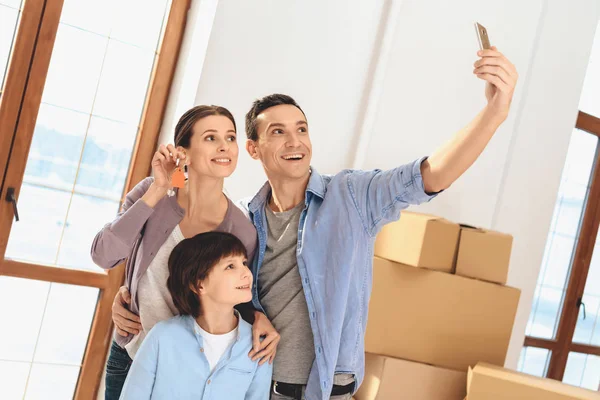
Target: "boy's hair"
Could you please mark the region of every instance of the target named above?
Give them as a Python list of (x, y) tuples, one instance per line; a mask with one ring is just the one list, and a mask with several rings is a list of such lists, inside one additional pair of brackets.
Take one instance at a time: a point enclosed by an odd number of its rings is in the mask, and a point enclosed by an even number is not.
[(245, 124), (247, 138), (254, 141), (258, 141), (257, 122), (257, 117), (268, 108), (280, 105), (292, 105), (296, 107), (306, 116), (301, 108), (292, 97), (284, 94), (272, 94), (254, 101), (251, 108), (246, 115)]
[(205, 232), (180, 242), (173, 250), (168, 260), (169, 276), (167, 280), (167, 285), (175, 305), (181, 315), (190, 315), (196, 318), (201, 314), (201, 307), (199, 295), (193, 291), (191, 287), (197, 287), (198, 282), (205, 280), (212, 269), (221, 259), (231, 256), (243, 256), (247, 258), (247, 250), (241, 241), (235, 236), (229, 233), (221, 232)]

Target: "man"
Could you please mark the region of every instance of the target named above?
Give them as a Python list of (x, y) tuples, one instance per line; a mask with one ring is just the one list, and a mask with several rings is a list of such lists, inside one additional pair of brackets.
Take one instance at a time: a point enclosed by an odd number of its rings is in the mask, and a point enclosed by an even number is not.
[[(428, 201), (441, 191), (447, 188), (473, 164), (508, 114), (518, 75), (514, 66), (494, 47), (477, 53), (481, 57), (475, 64), (474, 75), (486, 81), (487, 105), (465, 128), (432, 155), (388, 171), (343, 171), (334, 176), (322, 176), (311, 165), (312, 150), (307, 119), (299, 105), (290, 96), (274, 94), (256, 101), (246, 116), (247, 149), (252, 158), (262, 162), (268, 181), (247, 206), (249, 214), (258, 231), (259, 246), (253, 268), (254, 281), (255, 333), (269, 333), (262, 343), (255, 342), (255, 358), (278, 351), (274, 363), (271, 399), (349, 399), (364, 377), (364, 339), (371, 286), (374, 238), (384, 224), (398, 219), (400, 211), (410, 205)], [(273, 332), (268, 319), (278, 333)]]

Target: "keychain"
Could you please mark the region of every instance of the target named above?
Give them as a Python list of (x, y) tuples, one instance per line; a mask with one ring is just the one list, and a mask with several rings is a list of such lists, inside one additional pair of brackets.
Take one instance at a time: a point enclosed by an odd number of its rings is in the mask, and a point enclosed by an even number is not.
[(185, 177), (184, 173), (182, 169), (179, 165), (179, 159), (177, 159), (176, 164), (176, 168), (171, 177), (171, 187), (168, 191), (167, 193), (169, 197), (175, 196), (175, 192), (174, 188), (183, 188), (185, 185)]

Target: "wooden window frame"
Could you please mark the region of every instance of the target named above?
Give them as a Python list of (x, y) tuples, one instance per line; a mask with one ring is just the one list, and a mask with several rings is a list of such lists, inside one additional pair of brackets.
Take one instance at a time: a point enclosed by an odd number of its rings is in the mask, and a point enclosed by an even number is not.
[[(569, 276), (567, 288), (556, 334), (556, 339), (551, 340), (527, 336), (523, 345), (527, 347), (541, 348), (550, 350), (550, 360), (546, 377), (557, 380), (562, 381), (570, 352), (575, 352), (600, 356), (600, 347), (572, 342), (579, 314), (579, 302), (583, 296), (600, 223), (600, 151), (598, 151), (591, 178), (591, 184), (584, 210), (583, 217)], [(591, 115), (580, 111), (576, 123), (576, 128), (596, 136), (600, 139), (600, 118)]]
[[(12, 260), (4, 258), (13, 218), (12, 205), (5, 200), (7, 187), (14, 187), (18, 198), (41, 101), (64, 0), (26, 0), (14, 42), (0, 105), (0, 218), (0, 275), (99, 288), (99, 296), (74, 396), (75, 400), (96, 399), (113, 332), (111, 309), (113, 300), (124, 280), (124, 264), (105, 272), (84, 271)], [(182, 42), (191, 0), (172, 0), (167, 21), (159, 45), (158, 55), (154, 63), (149, 85), (124, 191), (123, 196), (150, 173), (151, 158), (156, 148), (171, 86)]]

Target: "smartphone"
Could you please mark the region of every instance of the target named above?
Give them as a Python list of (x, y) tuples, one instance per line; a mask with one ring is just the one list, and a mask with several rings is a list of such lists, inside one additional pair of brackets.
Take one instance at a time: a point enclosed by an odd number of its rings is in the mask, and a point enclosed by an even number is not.
[(488, 34), (486, 28), (482, 25), (476, 22), (475, 25), (476, 32), (480, 49), (481, 50), (488, 49), (492, 48), (491, 47)]

